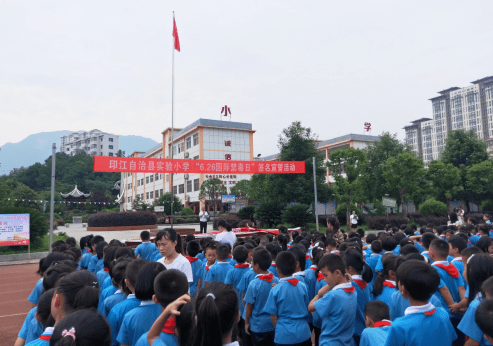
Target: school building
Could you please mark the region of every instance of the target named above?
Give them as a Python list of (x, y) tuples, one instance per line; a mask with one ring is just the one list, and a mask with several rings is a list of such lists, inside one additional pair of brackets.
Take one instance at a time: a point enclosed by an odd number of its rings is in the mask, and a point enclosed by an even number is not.
[[(236, 122), (205, 119), (199, 119), (182, 129), (174, 128), (173, 148), (171, 144), (171, 128), (165, 129), (162, 133), (162, 143), (147, 151), (137, 151), (131, 154), (131, 157), (142, 158), (171, 158), (171, 150), (173, 150), (173, 159), (229, 160), (253, 160), (253, 135), (256, 131), (252, 129), (252, 124)], [(122, 210), (132, 210), (132, 201), (138, 197), (149, 205), (162, 195), (169, 192), (173, 189), (174, 193), (186, 207), (192, 207), (195, 213), (199, 212), (201, 206), (205, 201), (199, 199), (200, 187), (205, 180), (217, 177), (228, 190), (241, 180), (250, 179), (251, 175), (233, 174), (219, 174), (215, 175), (192, 173), (188, 174), (178, 173), (173, 173), (173, 187), (171, 183), (170, 174), (156, 173), (121, 173), (119, 202)]]

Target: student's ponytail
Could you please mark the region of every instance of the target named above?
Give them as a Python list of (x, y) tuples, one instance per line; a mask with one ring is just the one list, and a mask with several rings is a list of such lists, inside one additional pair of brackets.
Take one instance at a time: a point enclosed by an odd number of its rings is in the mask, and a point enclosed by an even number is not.
[(364, 265), (362, 273), (361, 272), (362, 278), (363, 280), (368, 283), (372, 281), (373, 277), (373, 273), (371, 268), (368, 264), (364, 263)]
[(200, 346), (223, 345), (223, 338), (232, 332), (233, 326), (237, 323), (239, 314), (238, 303), (238, 298), (234, 289), (229, 285), (213, 281), (210, 285), (200, 290), (195, 302), (195, 309), (197, 313), (197, 328), (194, 346)]
[(373, 277), (373, 273), (370, 267), (364, 262), (363, 255), (356, 249), (348, 249), (344, 255), (344, 259), (347, 267), (352, 267), (360, 276), (361, 274), (363, 280), (368, 283), (372, 281)]
[(288, 236), (284, 234), (280, 234), (277, 236), (277, 240), (282, 249), (282, 251), (287, 251), (288, 240)]
[(375, 297), (379, 296), (382, 293), (383, 289), (383, 285), (384, 281), (388, 279), (388, 275), (390, 271), (395, 271), (395, 264), (397, 256), (396, 256), (392, 254), (388, 254), (388, 255), (383, 256), (382, 262), (383, 266), (383, 272), (380, 273), (374, 281), (373, 292), (372, 292)]

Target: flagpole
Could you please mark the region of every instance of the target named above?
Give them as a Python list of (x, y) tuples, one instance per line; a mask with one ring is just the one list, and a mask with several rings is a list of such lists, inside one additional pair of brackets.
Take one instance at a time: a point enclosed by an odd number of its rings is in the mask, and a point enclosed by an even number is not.
[[(175, 42), (176, 38), (174, 37), (173, 36), (172, 53), (172, 116), (171, 139), (171, 159), (173, 159), (174, 150), (173, 146), (174, 142), (174, 60)], [(173, 214), (174, 194), (173, 177), (173, 173), (170, 173), (171, 177), (170, 179), (171, 183), (171, 228), (173, 228), (174, 219)], [(173, 28), (175, 24), (175, 19), (174, 12), (173, 10)]]

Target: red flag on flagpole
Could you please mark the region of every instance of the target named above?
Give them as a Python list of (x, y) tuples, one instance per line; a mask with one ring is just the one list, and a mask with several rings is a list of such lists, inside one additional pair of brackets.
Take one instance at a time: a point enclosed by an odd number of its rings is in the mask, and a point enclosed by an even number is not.
[(175, 20), (174, 21), (173, 28), (173, 32), (172, 36), (174, 37), (174, 47), (179, 53), (180, 51), (180, 44), (178, 34), (177, 28)]

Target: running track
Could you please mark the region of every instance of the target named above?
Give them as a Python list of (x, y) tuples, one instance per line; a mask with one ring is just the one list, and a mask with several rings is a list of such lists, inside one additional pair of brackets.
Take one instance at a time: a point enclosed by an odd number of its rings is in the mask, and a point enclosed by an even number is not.
[(33, 305), (26, 300), (40, 277), (35, 273), (38, 268), (38, 264), (28, 264), (24, 265), (0, 266), (0, 346), (13, 346), (17, 337), (19, 331), (27, 314)]

